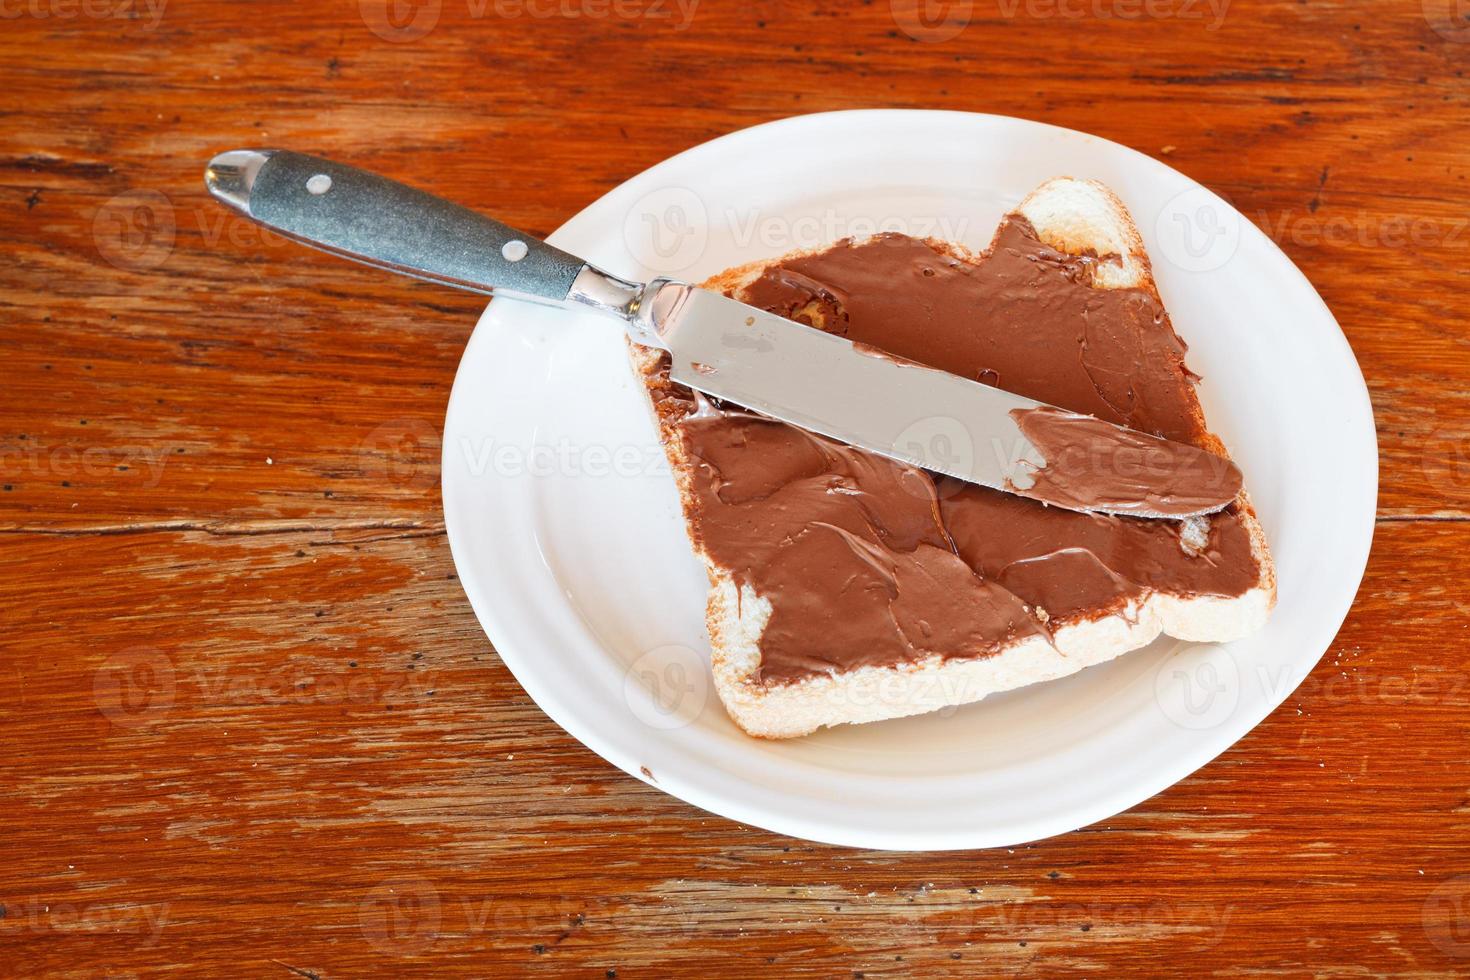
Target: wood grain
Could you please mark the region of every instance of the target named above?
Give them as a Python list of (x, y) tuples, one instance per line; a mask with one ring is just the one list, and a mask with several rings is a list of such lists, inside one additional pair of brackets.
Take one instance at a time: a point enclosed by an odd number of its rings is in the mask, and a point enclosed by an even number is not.
[[(0, 5), (0, 357), (0, 717), (10, 745), (0, 758), (0, 971), (19, 976), (746, 975), (764, 968), (789, 976), (1157, 973), (1426, 976), (1470, 971), (1470, 597), (1462, 567), (1470, 541), (1470, 214), (1467, 210), (1470, 30), (1453, 3), (1037, 0), (931, 3), (923, 20), (910, 0), (857, 3), (491, 0), (224, 3), (218, 0), (16, 0)], [(495, 657), (454, 578), (438, 503), (438, 445), (446, 396), (479, 300), (376, 275), (263, 236), (205, 201), (199, 171), (211, 152), (236, 145), (287, 144), (383, 169), (543, 234), (632, 174), (706, 138), (793, 113), (877, 105), (1003, 112), (1087, 130), (1162, 157), (1228, 197), (1307, 273), (1340, 320), (1365, 372), (1378, 420), (1382, 467), (1378, 537), (1358, 603), (1320, 666), (1272, 718), (1197, 775), (1105, 824), (1015, 850), (904, 856), (807, 845), (707, 815), (616, 772), (542, 716)]]

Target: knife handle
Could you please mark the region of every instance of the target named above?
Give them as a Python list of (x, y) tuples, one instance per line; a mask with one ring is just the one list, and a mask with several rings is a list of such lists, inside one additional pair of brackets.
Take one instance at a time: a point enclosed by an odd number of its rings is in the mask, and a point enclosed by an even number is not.
[(291, 151), (246, 149), (218, 154), (204, 173), (206, 185), (215, 198), (247, 217), (290, 238), (329, 253), (405, 275), (481, 293), (506, 294), (544, 303), (563, 304), (586, 264), (578, 258), (483, 215), (395, 181), (342, 164)]

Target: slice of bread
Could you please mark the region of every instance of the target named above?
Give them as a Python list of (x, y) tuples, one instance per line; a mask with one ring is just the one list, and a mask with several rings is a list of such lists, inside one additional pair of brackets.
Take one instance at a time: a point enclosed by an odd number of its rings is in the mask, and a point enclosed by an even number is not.
[[(700, 503), (694, 483), (700, 461), (692, 456), (681, 424), (689, 414), (690, 392), (667, 378), (667, 355), (660, 351), (631, 346), (633, 365), (646, 387), (681, 495), (692, 541), (706, 565), (711, 584), (707, 612), (716, 688), (730, 716), (750, 735), (774, 738), (800, 736), (825, 726), (901, 717), (980, 700), (986, 695), (1068, 675), (1149, 644), (1162, 633), (1193, 642), (1228, 641), (1260, 628), (1275, 602), (1275, 574), (1264, 536), (1243, 490), (1232, 508), (1249, 537), (1249, 551), (1258, 573), (1253, 584), (1239, 595), (1145, 589), (1121, 602), (1104, 602), (1057, 617), (1038, 607), (1025, 606), (1040, 626), (956, 654), (924, 656), (896, 664), (816, 671), (798, 679), (762, 678), (762, 640), (773, 611), (770, 598), (714, 559), (702, 545)], [(1092, 257), (1092, 288), (1141, 290), (1163, 309), (1139, 235), (1123, 204), (1102, 184), (1058, 177), (1041, 185), (1011, 214), (1028, 220), (1041, 242), (1064, 255)], [(749, 264), (715, 276), (703, 285), (736, 298), (767, 270), (817, 250)], [(1186, 369), (1176, 364), (1195, 421), (1189, 439), (1223, 457), (1226, 447), (1208, 430)], [(1192, 557), (1204, 553), (1213, 517), (1186, 520), (1178, 526), (1180, 547)], [(955, 244), (929, 241), (928, 246), (961, 263), (980, 260)], [(1052, 510), (1040, 519), (1063, 522), (1078, 516)], [(827, 248), (854, 247), (850, 240)], [(1016, 497), (994, 505), (1012, 507)], [(982, 562), (970, 562), (978, 577)]]

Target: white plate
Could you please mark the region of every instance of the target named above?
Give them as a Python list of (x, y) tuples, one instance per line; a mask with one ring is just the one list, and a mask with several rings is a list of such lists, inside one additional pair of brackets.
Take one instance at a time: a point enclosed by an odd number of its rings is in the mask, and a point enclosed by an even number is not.
[(744, 130), (682, 153), (619, 186), (558, 230), (551, 241), (616, 273), (642, 279), (663, 273), (696, 280), (731, 266), (882, 227), (986, 246), (999, 218), (1045, 178), (1061, 174), (1102, 179), (1130, 207), (1146, 241), (1166, 305), (1187, 342), (1209, 422), (1241, 464), (1277, 561), (1280, 602), (1265, 630), (1236, 644), (1191, 646), (1170, 639), (1077, 675), (936, 715), (837, 729), (782, 743), (748, 738), (728, 720), (706, 675), (705, 578), (687, 543), (674, 488), (641, 393), (630, 374), (619, 329), (611, 320), (503, 301), (492, 302), (467, 345), (447, 412), (443, 462), (444, 509), (454, 560), (473, 607), (504, 662), (550, 718), (617, 767), (706, 810), (790, 835), (851, 846), (926, 849), (1011, 845), (1071, 830), (1125, 810), (1195, 771), (1254, 727), (1293, 690), (1325, 651), (1349, 609), (1369, 553), (1376, 497), (1377, 453), (1372, 413), (1361, 373), (1339, 327), (1305, 278), (1262, 233), (1216, 196), (1160, 162), (1096, 137), (1014, 118), (930, 111), (863, 111), (804, 116)]

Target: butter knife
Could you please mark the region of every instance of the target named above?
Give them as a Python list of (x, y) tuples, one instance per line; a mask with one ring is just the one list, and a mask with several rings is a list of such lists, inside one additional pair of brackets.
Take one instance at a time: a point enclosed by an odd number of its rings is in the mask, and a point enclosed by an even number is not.
[(1189, 517), (1218, 510), (1233, 502), (1241, 487), (1240, 473), (1229, 461), (1194, 447), (1034, 401), (1007, 391), (888, 355), (683, 282), (662, 278), (643, 283), (621, 278), (495, 220), (398, 182), (332, 161), (284, 150), (248, 149), (219, 153), (206, 168), (205, 183), (213, 197), (247, 217), (298, 242), (378, 268), (467, 290), (550, 305), (591, 309), (622, 320), (633, 341), (669, 352), (671, 379), (723, 401), (929, 471), (1073, 510), (1145, 517)]

